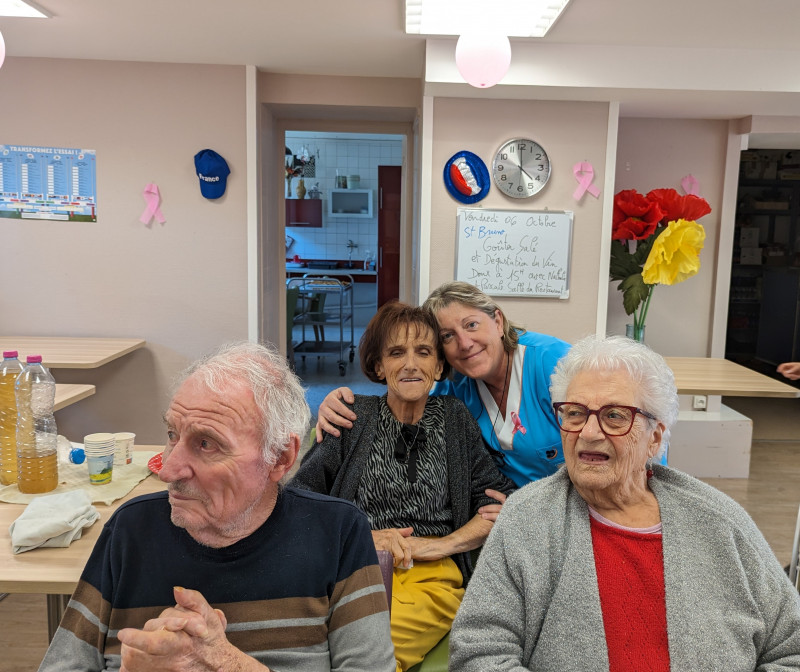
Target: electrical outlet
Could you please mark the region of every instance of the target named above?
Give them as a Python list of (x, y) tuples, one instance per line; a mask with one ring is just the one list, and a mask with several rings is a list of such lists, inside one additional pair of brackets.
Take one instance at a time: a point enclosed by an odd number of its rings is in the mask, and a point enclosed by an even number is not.
[(693, 398), (693, 410), (706, 410), (707, 406), (707, 397), (704, 395), (694, 395)]

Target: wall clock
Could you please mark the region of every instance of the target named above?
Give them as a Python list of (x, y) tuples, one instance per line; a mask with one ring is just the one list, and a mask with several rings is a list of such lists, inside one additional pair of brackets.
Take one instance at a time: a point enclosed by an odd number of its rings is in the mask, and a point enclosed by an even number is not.
[(500, 191), (513, 198), (527, 198), (535, 195), (544, 187), (550, 177), (551, 167), (549, 157), (543, 148), (535, 141), (523, 138), (514, 138), (504, 143), (498, 150), (493, 160), (492, 171), (494, 182)]

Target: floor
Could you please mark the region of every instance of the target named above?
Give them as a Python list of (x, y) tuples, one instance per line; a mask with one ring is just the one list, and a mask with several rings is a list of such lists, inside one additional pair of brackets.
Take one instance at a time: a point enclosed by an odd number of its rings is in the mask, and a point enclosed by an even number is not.
[[(344, 359), (348, 360), (346, 364), (344, 374), (340, 372), (339, 364), (340, 358), (338, 354), (336, 356), (318, 357), (311, 355), (295, 357), (295, 371), (300, 378), (306, 388), (306, 398), (314, 418), (321, 402), (328, 393), (337, 387), (346, 386), (358, 394), (373, 395), (382, 395), (387, 390), (385, 386), (368, 380), (361, 370), (358, 357), (358, 349), (356, 346), (354, 361), (349, 363), (349, 349), (347, 349)], [(365, 328), (356, 326), (354, 330), (354, 342), (357, 346)], [(295, 327), (293, 336), (296, 343), (301, 339), (299, 327)]]
[[(704, 479), (740, 503), (751, 515), (784, 566), (788, 564), (800, 497), (800, 399), (763, 399), (727, 398), (723, 402), (753, 419), (754, 433), (750, 479)], [(44, 654), (47, 644), (44, 595), (10, 595), (0, 602), (0, 649), (3, 653), (2, 671), (7, 672), (29, 672), (36, 669)], [(385, 387), (368, 382), (357, 366), (348, 366), (345, 377), (339, 377), (337, 362), (318, 363), (307, 358), (304, 368), (300, 361), (296, 370), (308, 387), (308, 396), (315, 414), (318, 403), (329, 390), (344, 383), (363, 393), (369, 394), (382, 393)]]

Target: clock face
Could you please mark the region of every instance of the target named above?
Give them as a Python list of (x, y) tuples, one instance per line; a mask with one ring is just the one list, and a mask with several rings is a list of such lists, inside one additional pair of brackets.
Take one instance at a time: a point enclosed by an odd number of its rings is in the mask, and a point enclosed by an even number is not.
[(550, 176), (551, 168), (549, 158), (545, 151), (539, 144), (532, 140), (521, 138), (515, 138), (504, 143), (497, 152), (493, 161), (492, 172), (495, 183), (500, 191), (513, 198), (528, 198), (539, 192), (546, 184)]

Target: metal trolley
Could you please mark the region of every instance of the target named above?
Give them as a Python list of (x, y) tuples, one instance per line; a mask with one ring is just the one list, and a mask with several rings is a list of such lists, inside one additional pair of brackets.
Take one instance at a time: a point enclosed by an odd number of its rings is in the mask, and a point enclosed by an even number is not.
[[(302, 336), (300, 342), (293, 346), (294, 355), (300, 355), (305, 362), (305, 355), (315, 355), (319, 357), (338, 357), (339, 374), (345, 376), (348, 361), (353, 363), (355, 354), (353, 314), (353, 277), (349, 275), (330, 277), (323, 274), (306, 274), (300, 278), (291, 278), (286, 281), (287, 290), (298, 288), (298, 309), (293, 319), (294, 325), (302, 325)], [(338, 298), (338, 309), (330, 310), (314, 310), (313, 305), (321, 295), (325, 297), (326, 308), (332, 308), (332, 298)], [(325, 327), (329, 329), (338, 327), (338, 340), (325, 340)], [(307, 327), (313, 328), (314, 340), (308, 340), (306, 334)], [(347, 323), (349, 323), (349, 341), (345, 336)]]

